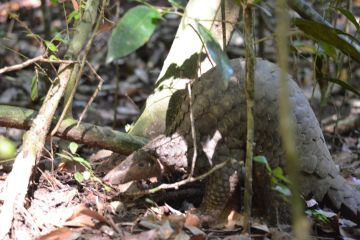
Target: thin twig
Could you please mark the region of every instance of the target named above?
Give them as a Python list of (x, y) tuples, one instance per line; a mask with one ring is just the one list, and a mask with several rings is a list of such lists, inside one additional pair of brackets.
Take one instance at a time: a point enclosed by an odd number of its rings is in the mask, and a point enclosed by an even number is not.
[(207, 172), (199, 176), (195, 177), (190, 177), (180, 181), (174, 183), (168, 184), (161, 184), (160, 186), (142, 191), (140, 191), (133, 193), (126, 193), (126, 195), (131, 196), (139, 196), (151, 194), (155, 193), (161, 190), (174, 189), (178, 189), (179, 187), (192, 182), (199, 181), (204, 179), (215, 172), (216, 171), (224, 167), (226, 164), (239, 162), (235, 159), (231, 159), (217, 164)]
[(96, 71), (91, 64), (87, 61), (86, 62), (87, 64), (90, 69), (99, 81), (99, 83), (93, 94), (82, 112), (79, 118), (77, 125), (77, 127), (79, 126), (85, 114), (92, 103), (96, 97), (98, 93), (101, 89), (102, 86), (104, 82), (103, 78), (99, 75), (98, 75)]
[(191, 166), (191, 170), (188, 178), (190, 179), (192, 178), (194, 173), (197, 156), (197, 147), (196, 134), (194, 120), (193, 113), (193, 109), (191, 93), (191, 88), (190, 84), (187, 84), (188, 91), (189, 97), (190, 116), (191, 132), (193, 140), (193, 144), (194, 150), (192, 162)]
[(61, 64), (71, 64), (76, 62), (77, 61), (65, 60), (53, 60), (47, 59), (43, 56), (45, 55), (41, 55), (27, 60), (26, 61), (19, 64), (14, 65), (1, 68), (0, 70), (0, 74), (2, 74), (6, 72), (15, 71), (22, 69), (36, 63), (37, 62), (56, 63)]

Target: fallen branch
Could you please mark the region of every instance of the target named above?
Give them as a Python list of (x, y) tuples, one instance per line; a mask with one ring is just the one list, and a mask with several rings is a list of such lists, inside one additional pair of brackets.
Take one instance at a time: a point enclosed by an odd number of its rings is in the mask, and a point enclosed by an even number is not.
[[(144, 138), (134, 136), (121, 132), (113, 130), (108, 127), (102, 127), (87, 123), (81, 123), (77, 128), (78, 121), (71, 119), (65, 119), (60, 125), (55, 135), (63, 139), (85, 144), (91, 146), (107, 149), (122, 154), (128, 154), (136, 150), (146, 144), (147, 140)], [(29, 129), (37, 113), (36, 111), (24, 108), (5, 105), (0, 105), (0, 126), (21, 129)], [(57, 120), (55, 119), (52, 123), (53, 127), (55, 125)]]

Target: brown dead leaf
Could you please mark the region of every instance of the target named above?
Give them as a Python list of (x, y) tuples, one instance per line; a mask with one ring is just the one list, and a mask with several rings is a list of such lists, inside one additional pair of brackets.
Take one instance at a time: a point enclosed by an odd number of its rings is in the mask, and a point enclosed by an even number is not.
[(67, 227), (62, 227), (51, 232), (36, 239), (39, 240), (70, 240), (75, 239), (79, 237), (81, 233), (77, 231), (75, 231)]
[(175, 229), (176, 232), (180, 232), (182, 230), (185, 223), (185, 219), (186, 220), (184, 215), (172, 214), (166, 218), (169, 220), (171, 224)]
[(40, 0), (12, 0), (5, 3), (1, 3), (0, 6), (0, 22), (5, 22), (8, 15), (12, 12), (20, 11), (18, 10), (21, 8), (29, 8), (27, 9), (35, 8), (39, 7), (41, 4)]
[(189, 211), (186, 215), (186, 217), (185, 224), (188, 225), (199, 227), (201, 224), (201, 220), (199, 216), (190, 212)]
[(79, 8), (78, 2), (76, 0), (72, 0), (72, 4), (74, 8), (74, 10), (78, 10)]
[(113, 224), (104, 217), (98, 213), (94, 211), (93, 211), (86, 207), (82, 205), (80, 205), (74, 211), (74, 212), (71, 217), (69, 217), (66, 221), (65, 226), (70, 226), (83, 227), (88, 226), (92, 227), (95, 225), (92, 219), (96, 219), (98, 221), (106, 224), (114, 228)]

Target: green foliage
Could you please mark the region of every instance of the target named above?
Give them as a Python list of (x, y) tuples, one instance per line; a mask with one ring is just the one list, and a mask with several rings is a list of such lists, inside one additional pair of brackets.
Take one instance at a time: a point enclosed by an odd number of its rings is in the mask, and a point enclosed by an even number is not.
[(360, 91), (356, 88), (346, 82), (339, 79), (333, 78), (327, 78), (327, 80), (334, 83), (339, 85), (346, 90), (350, 91), (359, 96), (360, 98)]
[(221, 70), (221, 71), (226, 88), (227, 86), (229, 81), (234, 74), (234, 70), (231, 65), (229, 60), (225, 52), (223, 51), (218, 43), (211, 34), (209, 30), (207, 30), (204, 26), (199, 23), (197, 25), (197, 29), (200, 36), (204, 44), (207, 51), (211, 58)]
[(81, 16), (81, 11), (79, 10), (75, 10), (71, 12), (67, 17), (67, 23), (69, 24), (73, 21), (79, 20)]
[(169, 3), (175, 8), (183, 9), (185, 8), (188, 1), (186, 0), (168, 0)]
[(77, 151), (79, 146), (77, 143), (73, 142), (72, 141), (69, 145), (69, 150), (70, 150), (72, 154), (76, 154)]
[(342, 8), (334, 8), (341, 13), (356, 27), (358, 33), (359, 31), (360, 33), (360, 26), (356, 19), (352, 13), (346, 9)]
[(58, 50), (57, 46), (50, 41), (45, 40), (44, 42), (46, 47), (51, 51), (51, 52), (56, 53)]
[(31, 86), (31, 100), (34, 101), (38, 98), (38, 87), (39, 75), (37, 70), (36, 70), (34, 75), (32, 79)]
[(144, 5), (140, 5), (129, 10), (120, 20), (114, 29), (113, 28), (112, 34), (108, 43), (108, 50), (106, 60), (107, 63), (125, 56), (131, 53), (143, 45), (149, 40), (155, 29), (157, 25), (158, 21), (161, 17), (161, 13), (157, 9)]
[(294, 24), (303, 31), (310, 37), (320, 42), (323, 42), (333, 46), (340, 50), (346, 54), (348, 54), (358, 61), (360, 62), (360, 52), (352, 45), (338, 36), (341, 35), (346, 36), (358, 44), (360, 44), (359, 40), (338, 29), (330, 27), (324, 24), (309, 20), (306, 20), (297, 18), (293, 20)]
[(104, 187), (105, 191), (109, 191), (110, 187), (105, 184), (97, 177), (95, 175), (92, 169), (92, 167), (90, 163), (87, 159), (85, 159), (78, 154), (77, 153), (79, 146), (77, 143), (71, 142), (67, 148), (71, 151), (69, 152), (64, 151), (64, 154), (57, 153), (57, 155), (61, 157), (65, 160), (72, 161), (76, 162), (85, 168), (85, 171), (81, 172), (78, 172), (80, 171), (74, 173), (74, 179), (80, 184), (84, 182), (85, 181), (92, 180), (98, 182)]
[(328, 223), (330, 222), (330, 219), (336, 216), (336, 214), (332, 212), (324, 211), (320, 209), (313, 210), (309, 209), (305, 211), (306, 215), (307, 215), (321, 222)]
[(271, 168), (265, 156), (257, 156), (255, 157), (254, 158), (254, 162), (264, 165), (267, 171), (271, 178), (271, 183), (275, 191), (279, 192), (282, 196), (287, 197), (291, 196), (291, 192), (288, 186), (292, 183), (288, 179), (284, 174), (283, 169), (279, 167), (277, 167), (274, 169)]
[(15, 157), (17, 148), (15, 143), (9, 139), (4, 136), (0, 135), (0, 159), (10, 159)]

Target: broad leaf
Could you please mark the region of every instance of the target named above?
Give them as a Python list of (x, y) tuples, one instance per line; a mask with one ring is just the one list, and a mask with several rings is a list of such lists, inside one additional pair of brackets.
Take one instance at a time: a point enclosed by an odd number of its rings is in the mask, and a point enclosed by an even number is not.
[(356, 28), (358, 33), (359, 31), (360, 33), (360, 26), (356, 19), (352, 13), (346, 9), (342, 8), (334, 8), (343, 14), (349, 21), (351, 21)]
[(85, 167), (85, 168), (90, 169), (91, 169), (91, 164), (85, 159), (84, 158), (75, 156), (74, 158), (73, 156), (73, 160), (79, 163)]
[(283, 185), (276, 185), (274, 188), (274, 190), (280, 193), (284, 196), (286, 197), (290, 197), (291, 196), (291, 192), (289, 188)]
[(338, 34), (346, 35), (346, 36), (351, 38), (353, 41), (358, 42), (357, 40), (345, 33), (338, 29), (332, 28), (324, 24), (309, 20), (299, 19), (298, 18), (293, 20), (295, 25), (298, 27), (308, 35), (316, 40), (324, 42), (329, 44), (335, 47), (340, 50), (346, 54), (348, 54), (358, 61), (360, 62), (360, 52), (352, 45), (346, 41), (340, 38)]
[(346, 82), (339, 79), (333, 78), (326, 78), (326, 80), (327, 80), (334, 83), (339, 85), (346, 90), (348, 90), (354, 93), (360, 97), (360, 91), (356, 88), (352, 86)]
[(273, 176), (280, 180), (281, 180), (285, 183), (290, 184), (290, 180), (285, 176), (283, 171), (282, 168), (278, 167), (276, 167), (272, 172)]
[(270, 172), (271, 172), (271, 169), (265, 156), (255, 156), (253, 160), (258, 163), (265, 165), (266, 169)]
[(1, 135), (0, 136), (0, 159), (10, 159), (16, 156), (16, 154), (17, 148), (15, 143), (6, 137)]
[(107, 63), (125, 56), (130, 53), (131, 53), (146, 43), (154, 32), (157, 23), (161, 16), (160, 12), (153, 8), (143, 5), (132, 8), (128, 11), (118, 23), (112, 32), (108, 45), (108, 51), (106, 59)]
[(221, 48), (217, 41), (215, 40), (211, 34), (204, 26), (199, 23), (198, 22), (197, 27), (198, 31), (204, 43), (208, 53), (213, 61), (215, 62), (218, 67), (220, 67), (224, 82), (226, 87), (227, 87), (228, 83), (230, 79), (234, 74), (234, 70), (231, 65), (229, 60), (226, 54)]
[(74, 175), (75, 180), (80, 183), (81, 183), (85, 180), (83, 175), (81, 174), (83, 173), (78, 172), (77, 171)]
[(46, 40), (44, 42), (47, 48), (52, 52), (56, 53), (58, 50), (57, 46), (51, 42)]
[(75, 154), (76, 153), (79, 146), (77, 143), (73, 142), (71, 142), (68, 147), (69, 147), (70, 150), (72, 154)]

